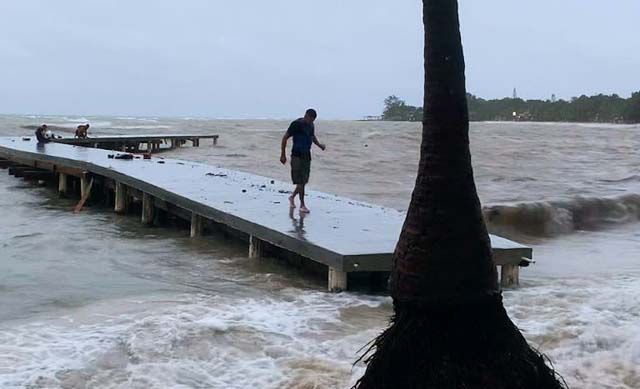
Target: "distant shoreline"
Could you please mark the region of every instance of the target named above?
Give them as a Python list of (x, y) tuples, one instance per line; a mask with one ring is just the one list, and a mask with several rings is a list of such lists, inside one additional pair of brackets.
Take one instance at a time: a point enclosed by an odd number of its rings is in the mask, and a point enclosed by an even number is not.
[[(640, 123), (640, 91), (632, 93), (629, 98), (623, 98), (615, 94), (573, 97), (569, 100), (556, 99), (555, 94), (548, 100), (525, 100), (518, 98), (515, 89), (513, 98), (493, 99), (487, 100), (468, 93), (467, 98), (468, 116), (470, 121), (539, 122), (554, 122), (628, 124)], [(381, 116), (367, 116), (363, 118), (389, 120), (414, 121), (421, 121), (423, 117), (423, 107), (411, 106), (393, 94), (384, 100), (385, 107)]]
[[(595, 125), (599, 124), (606, 125), (634, 126), (640, 125), (640, 123), (612, 122), (600, 122), (578, 121), (535, 121), (531, 120), (527, 121), (521, 120), (469, 120), (470, 123), (501, 123), (546, 124), (584, 124)], [(362, 122), (378, 122), (401, 123), (420, 123), (420, 121), (404, 120), (389, 120), (379, 119), (375, 120), (365, 119), (358, 119), (353, 121)]]

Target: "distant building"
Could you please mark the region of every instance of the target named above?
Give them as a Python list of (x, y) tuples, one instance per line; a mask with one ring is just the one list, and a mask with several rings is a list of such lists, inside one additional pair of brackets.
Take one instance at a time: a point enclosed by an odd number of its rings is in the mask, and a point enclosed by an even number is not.
[(519, 121), (517, 122), (524, 121), (532, 121), (533, 119), (533, 115), (529, 112), (528, 111), (519, 113), (514, 111), (513, 114), (513, 121)]

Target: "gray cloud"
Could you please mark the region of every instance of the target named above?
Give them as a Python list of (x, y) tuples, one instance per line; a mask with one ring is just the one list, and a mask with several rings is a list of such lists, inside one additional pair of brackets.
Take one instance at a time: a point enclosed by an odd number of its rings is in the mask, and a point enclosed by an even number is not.
[[(308, 106), (316, 106), (324, 118), (353, 118), (381, 112), (383, 99), (393, 92), (415, 105), (422, 102), (422, 44), (421, 5), (420, 1), (344, 0), (207, 1), (125, 0), (50, 1), (20, 0), (0, 3), (0, 111), (7, 113), (107, 114), (231, 117), (292, 117)], [(562, 97), (599, 92), (627, 94), (639, 88), (640, 53), (636, 41), (639, 31), (635, 20), (640, 13), (640, 3), (635, 0), (598, 1), (576, 0), (526, 2), (519, 0), (461, 0), (461, 9), (469, 91), (484, 97), (508, 96), (515, 85), (523, 97), (548, 97), (552, 92)]]

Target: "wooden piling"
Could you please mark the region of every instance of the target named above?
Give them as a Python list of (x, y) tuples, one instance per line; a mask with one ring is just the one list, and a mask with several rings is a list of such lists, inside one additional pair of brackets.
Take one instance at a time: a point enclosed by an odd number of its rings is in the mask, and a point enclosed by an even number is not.
[(328, 290), (331, 292), (339, 292), (347, 290), (347, 273), (342, 271), (337, 270), (329, 267), (328, 274)]
[(58, 176), (58, 188), (59, 196), (64, 198), (67, 194), (68, 190), (68, 178), (67, 174), (63, 173), (59, 173)]
[(142, 216), (141, 220), (143, 225), (152, 225), (154, 221), (154, 213), (153, 196), (147, 193), (143, 193), (142, 200)]
[(84, 199), (88, 199), (90, 195), (90, 193), (89, 178), (86, 176), (82, 176), (80, 179), (80, 197)]
[(127, 198), (127, 189), (125, 184), (116, 181), (115, 188), (115, 199), (114, 204), (115, 202), (114, 208), (115, 212), (120, 213), (125, 213), (128, 207)]
[(519, 284), (519, 265), (505, 264), (501, 266), (501, 286), (504, 288), (508, 288), (517, 287)]
[[(85, 183), (82, 184), (84, 189), (83, 193), (79, 202), (74, 209), (74, 213), (80, 212), (88, 199), (90, 195), (94, 180), (92, 177), (89, 182), (85, 184)], [(85, 177), (81, 180), (86, 181)]]
[(190, 235), (192, 238), (197, 237), (202, 235), (203, 225), (203, 221), (201, 216), (195, 213), (192, 213), (191, 218), (191, 222)]
[(263, 253), (263, 242), (259, 239), (256, 237), (252, 235), (250, 235), (249, 240), (249, 258), (257, 258), (255, 259), (262, 257)]

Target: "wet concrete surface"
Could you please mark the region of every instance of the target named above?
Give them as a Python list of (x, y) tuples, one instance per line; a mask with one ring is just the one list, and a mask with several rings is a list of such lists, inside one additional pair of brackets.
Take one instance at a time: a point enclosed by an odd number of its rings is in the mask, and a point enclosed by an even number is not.
[[(390, 269), (390, 260), (399, 236), (405, 216), (403, 212), (317, 191), (307, 191), (306, 202), (312, 213), (304, 214), (289, 207), (288, 200), (293, 185), (265, 177), (194, 162), (154, 157), (147, 159), (140, 157), (128, 160), (115, 159), (120, 152), (54, 143), (38, 144), (34, 138), (0, 138), (0, 156), (15, 156), (88, 170), (93, 173), (111, 178), (201, 215), (342, 271), (380, 271)], [(496, 263), (516, 263), (524, 256), (531, 256), (529, 248), (499, 237), (491, 236)]]
[(81, 138), (65, 137), (52, 140), (57, 143), (74, 144), (86, 144), (106, 142), (117, 142), (122, 141), (131, 142), (135, 142), (158, 141), (168, 139), (182, 140), (203, 139), (216, 139), (220, 136), (216, 134), (124, 134), (120, 135), (103, 135), (91, 136), (87, 138)]

